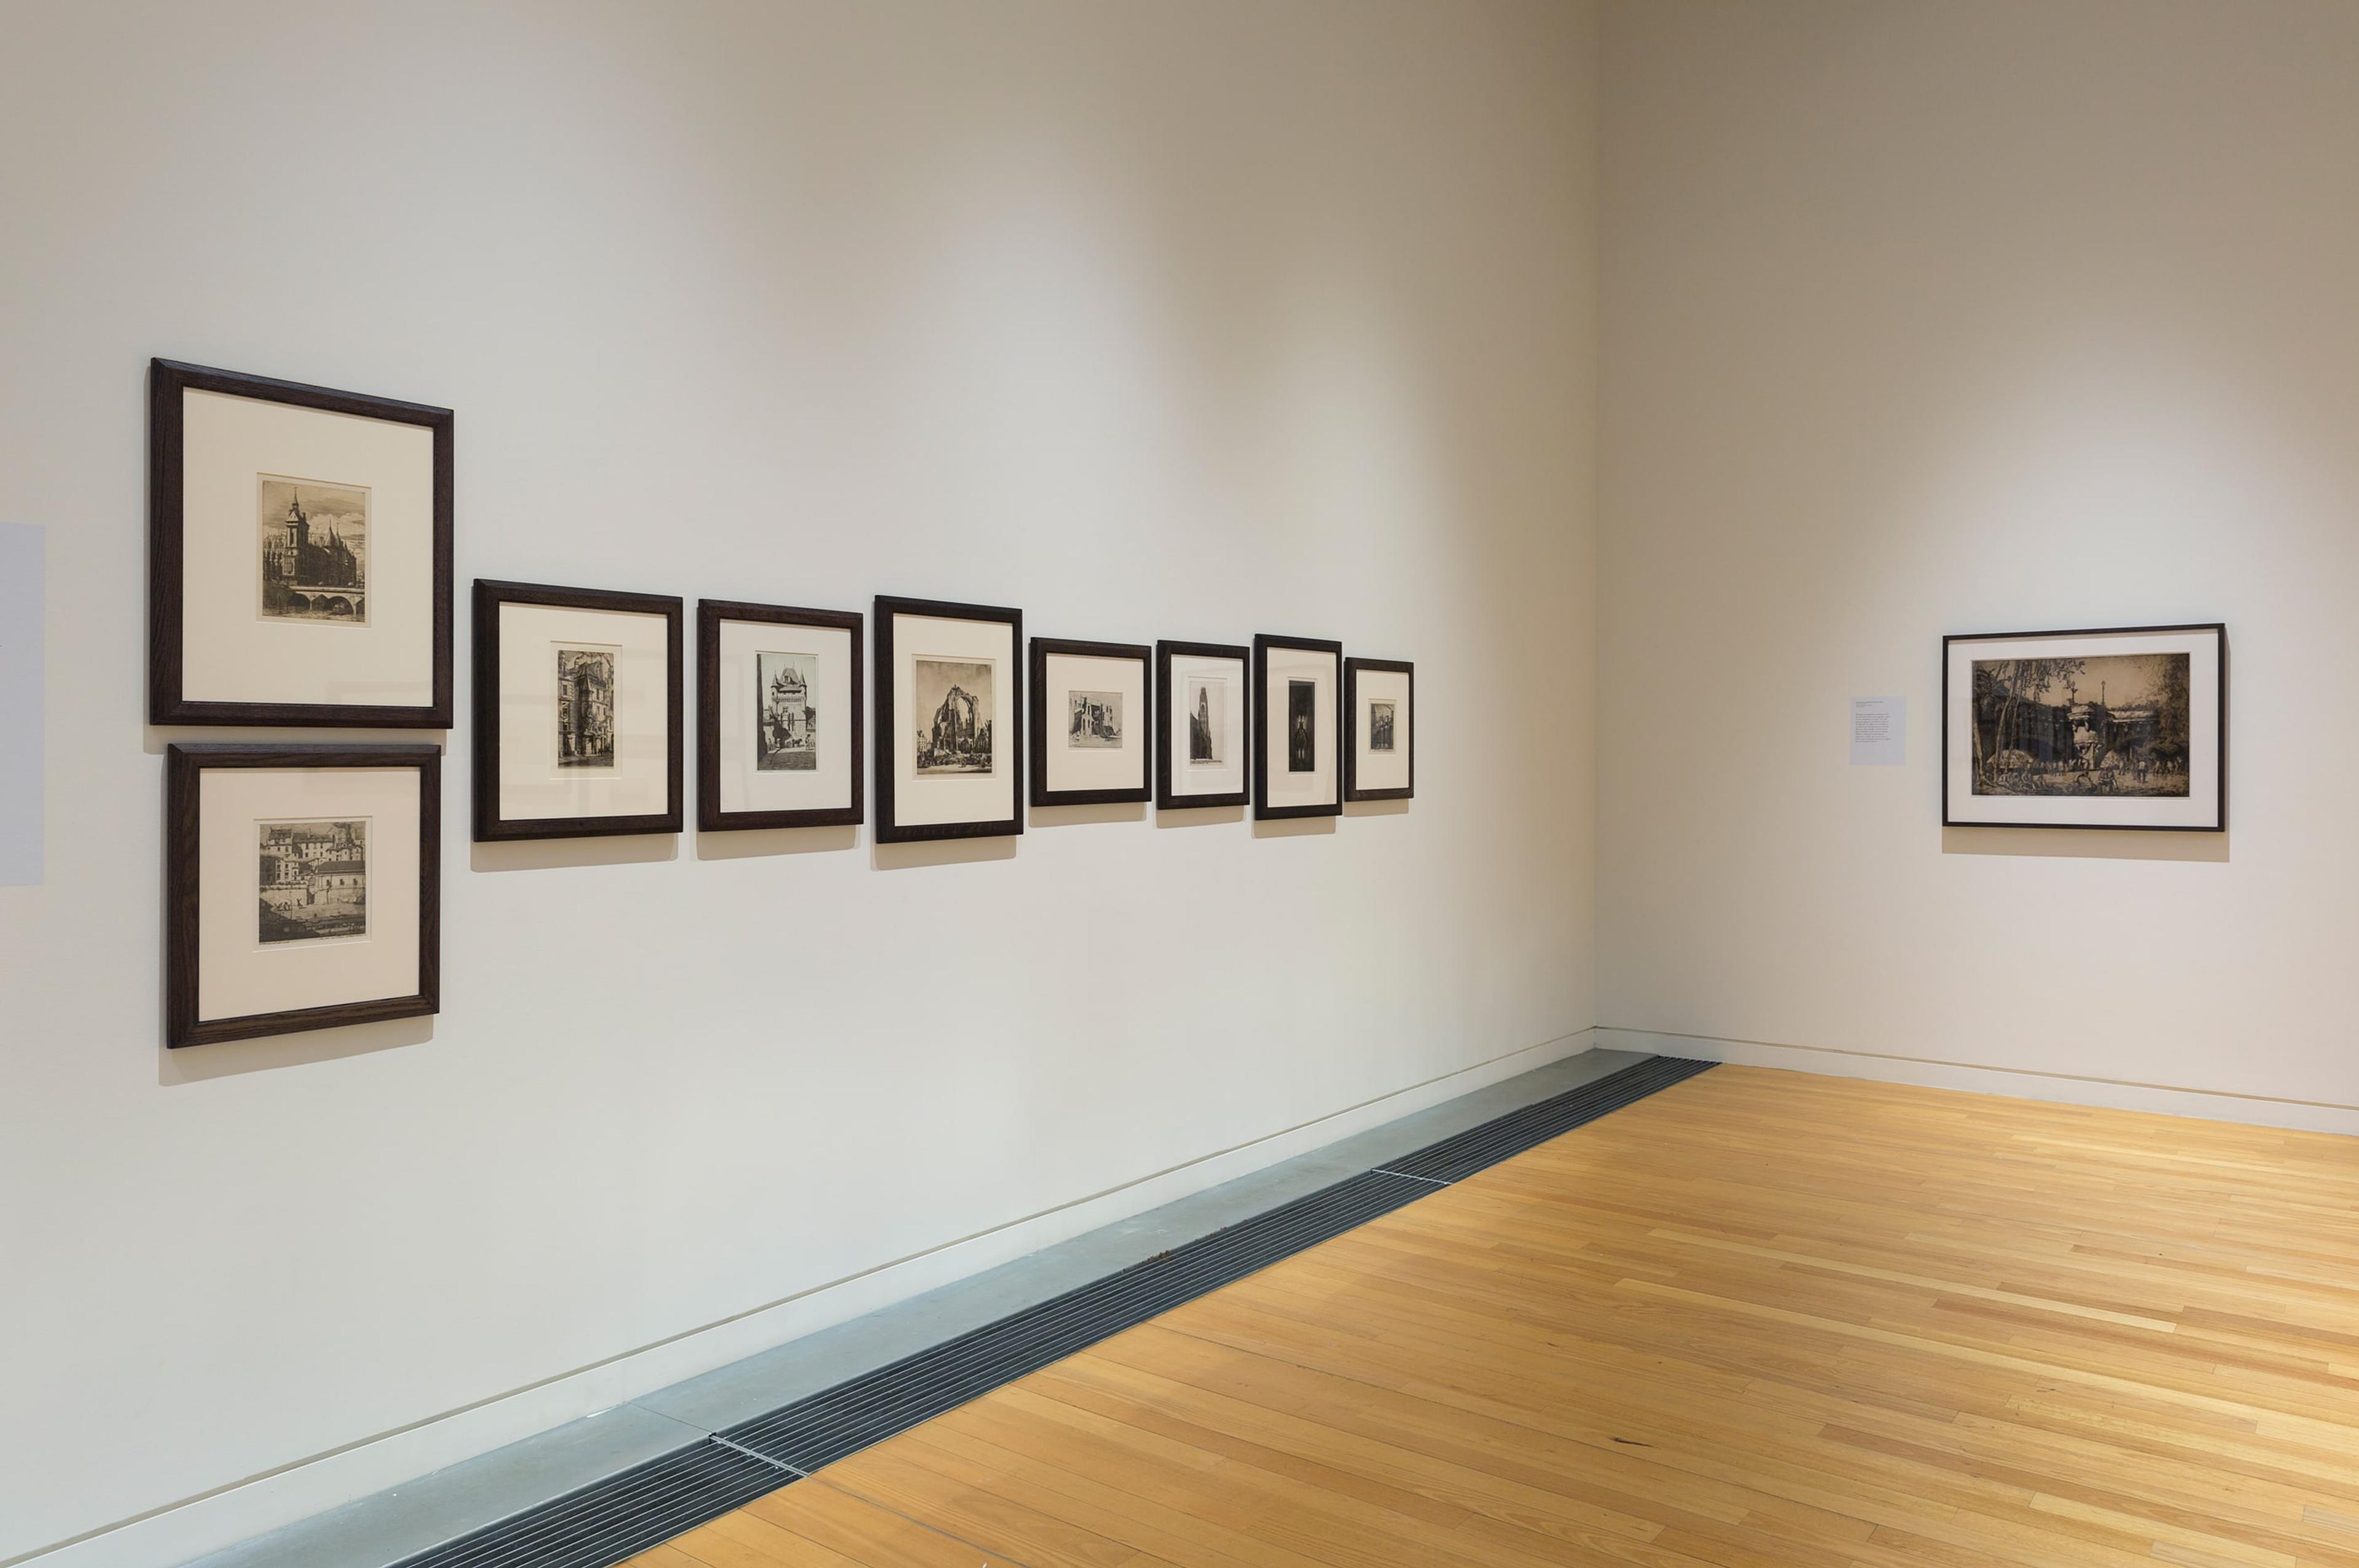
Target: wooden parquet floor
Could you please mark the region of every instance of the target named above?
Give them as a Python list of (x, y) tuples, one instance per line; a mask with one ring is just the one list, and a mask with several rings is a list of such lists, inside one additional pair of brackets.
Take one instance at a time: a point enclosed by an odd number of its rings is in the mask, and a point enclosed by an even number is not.
[(2359, 1568), (2359, 1141), (1724, 1066), (1682, 1084), (864, 1452), (635, 1560), (643, 1568), (1517, 1568), (1583, 1563), (1720, 1568), (2184, 1564), (2205, 1568)]

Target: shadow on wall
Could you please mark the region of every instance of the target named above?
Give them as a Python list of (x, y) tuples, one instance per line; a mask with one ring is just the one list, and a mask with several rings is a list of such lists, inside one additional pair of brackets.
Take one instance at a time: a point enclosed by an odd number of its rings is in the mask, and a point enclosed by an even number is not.
[(2100, 830), (1973, 827), (1945, 827), (1942, 831), (1942, 853), (2038, 858), (2071, 858), (2227, 863), (2230, 859), (2229, 833), (2182, 833), (2145, 830)]
[(740, 830), (697, 834), (694, 851), (699, 861), (838, 851), (855, 847), (860, 830), (856, 826), (821, 827)]
[(475, 872), (494, 872), (655, 862), (679, 859), (679, 834), (632, 834), (608, 837), (590, 837), (472, 843), (470, 863)]
[(1255, 838), (1272, 838), (1335, 834), (1340, 818), (1334, 815), (1311, 817), (1293, 818), (1256, 819), (1253, 828)]
[(876, 870), (888, 871), (1015, 859), (1018, 838), (1011, 834), (995, 837), (874, 845), (873, 864)]
[(289, 1034), (215, 1043), (174, 1051), (158, 1044), (158, 1083), (167, 1087), (244, 1074), (317, 1064), (370, 1053), (424, 1044), (433, 1039), (436, 1017), (423, 1016)]
[(1145, 803), (1125, 803), (1030, 807), (1027, 824), (1033, 828), (1103, 823), (1136, 822), (1145, 820), (1147, 808)]

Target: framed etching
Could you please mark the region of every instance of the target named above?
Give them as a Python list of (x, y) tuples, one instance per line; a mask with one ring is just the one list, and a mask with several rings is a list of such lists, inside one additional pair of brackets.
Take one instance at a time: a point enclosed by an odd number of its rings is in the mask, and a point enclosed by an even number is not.
[(679, 832), (683, 821), (682, 600), (675, 598), (478, 579), (474, 592), (474, 838), (479, 841)]
[(1942, 779), (1944, 825), (2224, 831), (2227, 796), (2227, 642), (2223, 623), (2189, 625), (1948, 636), (1943, 641), (1944, 692)]
[(1250, 652), (1245, 646), (1160, 640), (1156, 645), (1157, 801), (1159, 810), (1244, 806), (1248, 801), (1250, 716), (1248, 676)]
[(1341, 815), (1343, 736), (1341, 643), (1332, 641), (1256, 633), (1253, 643), (1254, 687), (1257, 695), (1258, 742), (1254, 748), (1255, 816), (1261, 820)]
[(157, 359), (149, 366), (149, 722), (448, 729), (452, 721), (452, 418), (451, 410)]
[(1147, 646), (1034, 637), (1028, 644), (1032, 708), (1029, 734), (1032, 806), (1038, 806), (1147, 802), (1150, 795), (1147, 762), (1151, 719), (1147, 683), (1151, 652)]
[(856, 825), (864, 818), (864, 762), (861, 614), (707, 600), (700, 602), (698, 620), (698, 825), (700, 832)]
[(881, 596), (875, 602), (873, 627), (876, 721), (874, 740), (876, 802), (875, 838), (881, 843), (1016, 835), (1023, 831), (1022, 682), (1018, 661), (1024, 640), (1020, 610)]
[(1346, 716), (1346, 742), (1344, 752), (1344, 799), (1354, 802), (1411, 799), (1414, 793), (1413, 670), (1409, 662), (1355, 657), (1345, 660), (1343, 695)]
[(168, 749), (167, 896), (167, 1044), (173, 1048), (438, 1012), (440, 749), (436, 745), (339, 746), (173, 745)]

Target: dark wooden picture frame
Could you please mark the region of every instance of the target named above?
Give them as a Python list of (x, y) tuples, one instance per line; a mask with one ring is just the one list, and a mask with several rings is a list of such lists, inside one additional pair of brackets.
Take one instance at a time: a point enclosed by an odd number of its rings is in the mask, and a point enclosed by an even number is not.
[(1172, 664), (1174, 657), (1199, 657), (1234, 660), (1239, 665), (1240, 701), (1244, 704), (1241, 730), (1249, 758), (1259, 751), (1254, 724), (1260, 708), (1253, 687), (1253, 650), (1244, 645), (1160, 640), (1155, 644), (1155, 711), (1158, 719), (1156, 728), (1156, 801), (1158, 811), (1237, 807), (1248, 804), (1252, 791), (1249, 784), (1233, 792), (1184, 795), (1173, 794), (1174, 760), (1170, 718)]
[[(875, 716), (873, 736), (876, 809), (874, 831), (877, 843), (917, 842), (970, 838), (1018, 836), (1024, 831), (1025, 787), (1025, 684), (1021, 665), (1025, 643), (1020, 609), (880, 595), (874, 600), (872, 642)], [(994, 737), (995, 752), (1002, 747), (1012, 773), (1008, 817), (906, 825), (897, 819), (894, 744), (898, 730), (894, 675), (896, 618), (902, 615), (1002, 623), (1010, 629), (1010, 735)]]
[[(174, 743), (167, 751), (166, 896), (166, 1044), (174, 1048), (437, 1013), (440, 1010), (440, 746), (433, 744), (390, 744), (382, 746), (196, 744)], [(321, 769), (417, 769), (419, 773), (419, 984), (411, 995), (202, 1021), (198, 1018), (200, 962), (201, 776), (207, 770)]]
[[(1077, 656), (1135, 661), (1140, 667), (1139, 689), (1143, 712), (1137, 719), (1152, 731), (1157, 707), (1153, 698), (1150, 669), (1154, 652), (1147, 645), (1035, 637), (1030, 641), (1028, 661), (1031, 709), (1028, 740), (1031, 787), (1030, 805), (1039, 807), (1109, 804), (1144, 804), (1151, 798), (1152, 784), (1142, 742), (1139, 784), (1135, 787), (1052, 790), (1048, 785), (1049, 728), (1047, 666), (1050, 656)], [(1139, 734), (1135, 723), (1128, 732)]]
[(1253, 712), (1266, 728), (1269, 653), (1274, 648), (1322, 654), (1332, 659), (1335, 665), (1334, 722), (1329, 743), (1336, 748), (1334, 798), (1330, 802), (1296, 806), (1275, 806), (1270, 803), (1269, 784), (1270, 748), (1263, 735), (1253, 747), (1254, 812), (1256, 820), (1278, 820), (1340, 816), (1343, 810), (1344, 769), (1343, 750), (1348, 736), (1348, 713), (1343, 692), (1344, 660), (1339, 641), (1256, 633), (1253, 643)]
[[(698, 608), (698, 831), (713, 832), (858, 825), (865, 818), (865, 724), (864, 616), (858, 611), (838, 611), (746, 602), (701, 600)], [(723, 622), (745, 622), (823, 628), (849, 633), (849, 805), (841, 807), (723, 812), (721, 802), (721, 743), (720, 640)]]
[[(1343, 798), (1348, 802), (1407, 800), (1414, 797), (1417, 721), (1413, 663), (1376, 658), (1352, 657), (1344, 660), (1343, 692), (1346, 741), (1344, 748)], [(1358, 782), (1359, 737), (1356, 728), (1359, 710), (1358, 676), (1363, 670), (1396, 673), (1405, 676), (1411, 708), (1408, 761), (1408, 783), (1402, 787), (1362, 789)]]
[[(251, 725), (302, 727), (450, 729), (453, 723), (453, 415), (451, 409), (158, 359), (149, 369), (149, 723), (157, 725)], [(194, 390), (427, 427), (432, 432), (432, 639), (431, 701), (425, 706), (193, 700), (184, 697), (184, 393)]]
[[(684, 820), (683, 600), (676, 597), (477, 579), (473, 598), (473, 839), (479, 842), (681, 832)], [(500, 815), (500, 610), (509, 604), (662, 616), (667, 621), (667, 809), (662, 812), (571, 817), (506, 818)]]
[[(2230, 678), (2229, 641), (2224, 622), (2188, 623), (1944, 635), (1941, 645), (1940, 771), (1943, 827), (2151, 832), (2225, 832), (2228, 825)], [(1955, 816), (1951, 787), (1950, 708), (1954, 695), (1951, 689), (1952, 646), (1962, 643), (2176, 633), (2211, 635), (2217, 641), (2218, 661), (2215, 770), (2217, 778), (2216, 808), (2211, 821), (2200, 823), (2156, 823), (2072, 821), (2005, 821)], [(2115, 795), (2092, 798), (2142, 798)], [(2191, 783), (2193, 758), (2189, 759)]]

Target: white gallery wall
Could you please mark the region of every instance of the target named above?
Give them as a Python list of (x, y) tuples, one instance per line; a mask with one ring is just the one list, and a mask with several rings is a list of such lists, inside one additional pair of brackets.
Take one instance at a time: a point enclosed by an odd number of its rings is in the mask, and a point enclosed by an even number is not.
[[(1669, 1050), (2346, 1130), (2359, 1127), (2351, 891), (2359, 880), (2359, 732), (2349, 719), (2359, 640), (2359, 8), (2343, 0), (1986, 0), (1944, 5), (1845, 0), (1614, 0), (1603, 16), (1599, 1022)], [(2230, 634), (2230, 831), (2223, 836), (1941, 828), (1938, 652), (1942, 634), (2222, 620)], [(1908, 699), (1906, 764), (1847, 766), (1850, 699), (1892, 694)]]
[[(44, 4), (0, 5), (0, 519), (46, 535), (46, 881), (0, 890), (0, 1557), (160, 1563), (562, 1420), (1326, 1138), (1575, 1048), (1592, 1022), (1593, 18), (1562, 0), (1034, 0), (713, 5)], [(1037, 634), (1133, 641), (1300, 633), (1418, 663), (1420, 751), (1415, 804), (1286, 831), (1117, 812), (1045, 814), (1014, 844), (880, 851), (862, 834), (469, 845), (465, 584), (478, 577), (864, 610), (877, 591), (1020, 605)], [(159, 1046), (163, 746), (237, 735), (145, 728), (145, 365), (156, 354), (455, 408), (462, 730), (448, 738), (440, 1018), (167, 1053)]]

